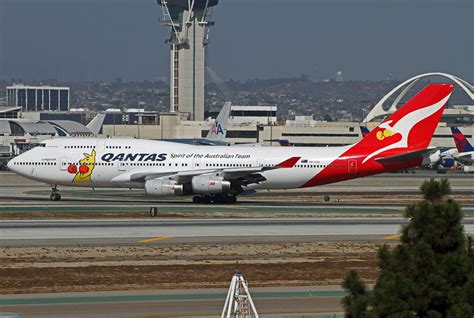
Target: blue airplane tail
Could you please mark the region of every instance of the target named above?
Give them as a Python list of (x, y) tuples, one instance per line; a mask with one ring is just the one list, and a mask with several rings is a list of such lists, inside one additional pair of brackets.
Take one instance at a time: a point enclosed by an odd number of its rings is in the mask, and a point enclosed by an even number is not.
[(456, 145), (456, 147), (459, 153), (466, 152), (474, 151), (474, 148), (469, 142), (462, 132), (456, 127), (451, 127), (452, 134)]
[(360, 128), (362, 135), (363, 138), (370, 133), (370, 131), (367, 126), (360, 126)]

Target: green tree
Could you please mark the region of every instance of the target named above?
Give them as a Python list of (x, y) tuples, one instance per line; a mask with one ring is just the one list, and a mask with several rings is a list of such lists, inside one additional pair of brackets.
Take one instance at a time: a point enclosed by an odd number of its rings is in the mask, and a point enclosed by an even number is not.
[(367, 291), (366, 285), (362, 281), (359, 276), (357, 270), (351, 270), (346, 277), (341, 286), (348, 292), (348, 295), (344, 298), (342, 302), (346, 313), (346, 317), (351, 318), (357, 318), (364, 317), (369, 301), (369, 297)]
[(392, 250), (385, 246), (381, 247), (378, 253), (379, 265), (381, 272), (369, 299), (365, 312), (378, 317), (474, 317), (474, 255), (471, 238), (466, 237), (461, 223), (463, 215), (460, 207), (454, 200), (447, 198), (451, 191), (448, 180), (435, 181), (431, 180), (423, 183), (420, 188), (423, 195), (423, 200), (406, 208), (405, 217), (410, 219), (409, 224), (403, 227), (401, 233), (401, 243)]
[(333, 122), (333, 119), (329, 114), (325, 114), (323, 120), (327, 122)]

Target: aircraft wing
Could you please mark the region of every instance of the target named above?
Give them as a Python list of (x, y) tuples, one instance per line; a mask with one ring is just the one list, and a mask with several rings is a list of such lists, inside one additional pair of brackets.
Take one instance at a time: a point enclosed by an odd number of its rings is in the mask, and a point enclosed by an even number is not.
[(210, 140), (202, 138), (183, 138), (181, 139), (162, 139), (160, 140), (164, 141), (177, 143), (194, 145), (215, 146), (228, 146), (229, 144), (228, 142), (217, 140)]
[(247, 167), (231, 168), (221, 168), (181, 171), (159, 172), (148, 170), (127, 172), (113, 178), (112, 182), (122, 183), (135, 182), (144, 182), (148, 180), (159, 178), (166, 178), (174, 180), (180, 183), (186, 183), (190, 182), (194, 176), (212, 174), (222, 177), (226, 180), (234, 181), (239, 185), (243, 185), (245, 186), (253, 183), (257, 183), (267, 180), (259, 173), (266, 171), (284, 168), (291, 168), (299, 161), (300, 157), (292, 157), (276, 165), (272, 166)]
[(461, 153), (457, 153), (453, 154), (453, 157), (460, 162), (464, 164), (469, 164), (474, 162), (474, 152), (463, 152)]

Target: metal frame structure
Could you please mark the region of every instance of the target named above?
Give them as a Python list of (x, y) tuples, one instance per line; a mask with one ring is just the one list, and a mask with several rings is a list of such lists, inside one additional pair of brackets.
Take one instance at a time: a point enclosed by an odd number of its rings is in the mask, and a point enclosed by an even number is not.
[[(427, 77), (439, 76), (444, 77), (454, 82), (461, 87), (468, 96), (474, 101), (474, 87), (466, 81), (458, 77), (451, 74), (438, 72), (431, 72), (417, 75), (403, 82), (390, 91), (390, 92), (380, 99), (373, 108), (368, 114), (364, 120), (364, 122), (369, 122), (378, 117), (391, 114), (395, 112), (399, 103), (401, 100), (414, 84), (415, 84), (421, 79)], [(390, 98), (396, 94), (400, 89), (401, 91), (396, 97), (390, 107), (386, 111), (383, 107), (383, 104)]]
[(244, 278), (242, 272), (236, 271), (233, 276), (231, 282), (227, 295), (223, 310), (220, 318), (258, 318), (259, 316), (250, 294), (247, 283)]

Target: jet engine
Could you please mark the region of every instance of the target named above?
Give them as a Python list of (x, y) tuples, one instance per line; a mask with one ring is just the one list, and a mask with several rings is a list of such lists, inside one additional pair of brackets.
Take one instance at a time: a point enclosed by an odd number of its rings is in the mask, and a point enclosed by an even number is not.
[(145, 183), (145, 190), (148, 195), (180, 195), (184, 194), (183, 184), (178, 184), (176, 181), (172, 180), (158, 178), (155, 179), (147, 180)]
[(432, 165), (441, 165), (442, 167), (449, 168), (454, 166), (455, 164), (455, 160), (452, 156), (452, 155), (448, 153), (444, 153), (440, 150), (437, 150), (436, 152), (430, 155), (429, 159), (429, 163)]
[(225, 180), (221, 177), (209, 175), (200, 175), (192, 178), (192, 189), (194, 193), (201, 194), (208, 194), (225, 193), (231, 191), (231, 185), (230, 181)]
[(445, 156), (441, 157), (440, 163), (442, 166), (447, 168), (452, 167), (454, 166), (455, 162), (454, 158), (450, 156)]

